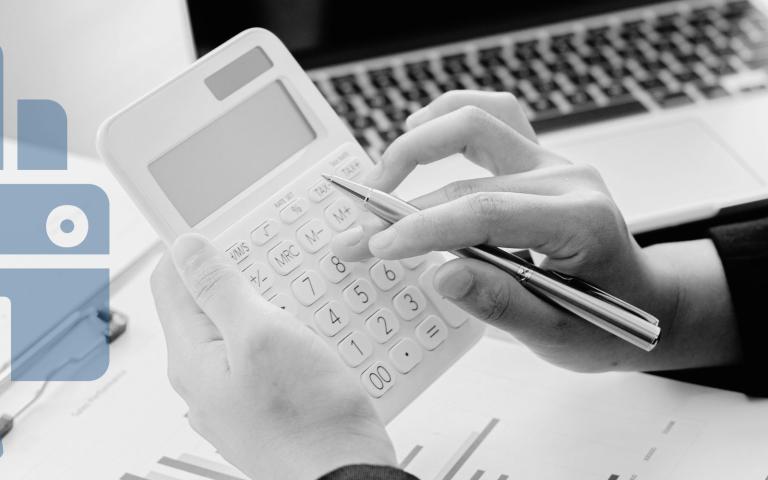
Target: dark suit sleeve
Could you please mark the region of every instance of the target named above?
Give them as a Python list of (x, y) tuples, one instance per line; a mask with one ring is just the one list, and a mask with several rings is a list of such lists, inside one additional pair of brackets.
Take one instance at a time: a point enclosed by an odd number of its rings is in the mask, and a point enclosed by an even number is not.
[(709, 231), (723, 264), (738, 323), (745, 361), (738, 371), (740, 389), (746, 393), (757, 396), (768, 396), (768, 318), (768, 218), (715, 227)]
[(397, 468), (379, 466), (365, 465), (352, 465), (343, 467), (323, 476), (318, 480), (419, 480), (415, 477)]

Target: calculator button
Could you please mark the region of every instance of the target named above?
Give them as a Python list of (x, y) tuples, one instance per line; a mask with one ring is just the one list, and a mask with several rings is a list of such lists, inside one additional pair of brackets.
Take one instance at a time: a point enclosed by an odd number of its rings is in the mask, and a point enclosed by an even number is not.
[(361, 374), (361, 381), (364, 387), (372, 397), (378, 398), (385, 394), (393, 385), (395, 380), (394, 376), (389, 367), (382, 362), (376, 362)]
[(260, 246), (265, 244), (279, 233), (280, 229), (280, 224), (275, 220), (270, 218), (261, 224), (251, 232), (251, 239), (255, 244)]
[(348, 335), (339, 343), (338, 348), (340, 355), (347, 364), (352, 367), (358, 366), (371, 356), (373, 349), (373, 344), (363, 333), (356, 331)]
[(391, 310), (384, 308), (371, 315), (366, 321), (366, 327), (373, 338), (379, 343), (385, 343), (397, 334), (400, 328), (399, 321)]
[(332, 301), (322, 306), (314, 315), (314, 320), (315, 324), (321, 332), (327, 336), (331, 337), (337, 334), (350, 322), (351, 316), (347, 308), (337, 301)]
[(421, 256), (412, 257), (401, 260), (401, 263), (407, 268), (411, 270), (418, 268), (426, 259), (426, 255), (419, 255)]
[(268, 261), (277, 272), (281, 275), (287, 275), (299, 266), (303, 260), (303, 254), (300, 248), (291, 240), (287, 240), (281, 242), (275, 247), (268, 251)]
[(389, 357), (396, 369), (402, 373), (408, 373), (417, 365), (421, 362), (423, 355), (421, 348), (415, 341), (409, 338), (405, 338), (392, 347), (389, 352)]
[(446, 340), (448, 331), (446, 326), (440, 318), (434, 315), (430, 315), (421, 323), (416, 327), (415, 331), (416, 337), (421, 344), (428, 350), (433, 350)]
[(262, 263), (256, 262), (245, 272), (248, 276), (251, 284), (255, 290), (262, 294), (274, 285), (274, 275), (271, 269)]
[(361, 313), (376, 302), (377, 296), (376, 292), (372, 285), (366, 279), (358, 279), (344, 290), (344, 297), (354, 313)]
[(448, 324), (454, 328), (458, 328), (464, 324), (470, 318), (470, 315), (454, 304), (440, 295), (434, 288), (434, 277), (439, 266), (434, 266), (430, 268), (419, 277), (419, 285), (423, 288), (427, 295)]
[(320, 269), (323, 274), (330, 282), (335, 284), (338, 283), (348, 276), (350, 272), (350, 266), (343, 262), (343, 261), (333, 254), (329, 254), (320, 259), (319, 264)]
[(269, 302), (290, 313), (295, 314), (298, 312), (298, 306), (295, 300), (290, 296), (286, 294), (282, 293), (278, 293), (278, 294), (270, 298)]
[(336, 230), (340, 232), (345, 230), (351, 226), (357, 218), (359, 211), (351, 199), (344, 197), (340, 197), (331, 204), (325, 211), (325, 217), (328, 223)]
[(319, 299), (326, 291), (325, 281), (320, 276), (317, 272), (311, 271), (307, 271), (294, 280), (291, 284), (291, 287), (295, 297), (305, 306), (309, 306)]
[(352, 179), (359, 175), (362, 170), (363, 166), (362, 162), (359, 158), (355, 157), (342, 164), (336, 169), (337, 175), (347, 179)]
[(329, 196), (334, 192), (334, 188), (331, 183), (324, 179), (321, 179), (310, 187), (308, 191), (308, 195), (310, 199), (314, 202), (318, 203), (322, 201)]
[(370, 270), (371, 277), (375, 285), (383, 291), (387, 291), (391, 289), (400, 282), (404, 274), (404, 270), (398, 261), (382, 260), (373, 265)]
[(393, 305), (398, 314), (406, 320), (411, 320), (423, 312), (427, 305), (426, 299), (420, 290), (413, 286), (409, 286), (397, 294), (393, 299)]
[(242, 267), (248, 264), (244, 263), (246, 262), (250, 254), (250, 248), (246, 242), (241, 241), (234, 244), (227, 248), (225, 252), (237, 265)]
[(330, 242), (332, 234), (329, 228), (321, 221), (317, 219), (314, 219), (304, 225), (297, 230), (297, 238), (299, 242), (305, 250), (311, 253), (315, 253)]
[(282, 220), (287, 223), (292, 223), (305, 214), (309, 210), (309, 205), (306, 199), (300, 197), (281, 210), (280, 215)]

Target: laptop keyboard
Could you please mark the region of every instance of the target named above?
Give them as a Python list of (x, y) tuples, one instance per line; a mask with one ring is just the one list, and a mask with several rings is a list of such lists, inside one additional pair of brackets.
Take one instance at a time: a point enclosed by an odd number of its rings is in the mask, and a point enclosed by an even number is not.
[(517, 96), (537, 132), (541, 133), (658, 109), (665, 109), (766, 88), (768, 84), (768, 18), (747, 1), (734, 1), (692, 9), (681, 6), (679, 10), (658, 15), (606, 20), (604, 25), (573, 24), (572, 30), (549, 35), (538, 31), (526, 38), (517, 33), (495, 38), (495, 42), (468, 42), (462, 51), (442, 52), (438, 49), (425, 51), (422, 58), (391, 56), (391, 64), (376, 60), (376, 68), (365, 68), (365, 64), (350, 66), (347, 72), (334, 69), (332, 74), (313, 73), (315, 83), (373, 158), (377, 158), (386, 146), (403, 133), (403, 122), (407, 116), (446, 91), (460, 89), (507, 91)]

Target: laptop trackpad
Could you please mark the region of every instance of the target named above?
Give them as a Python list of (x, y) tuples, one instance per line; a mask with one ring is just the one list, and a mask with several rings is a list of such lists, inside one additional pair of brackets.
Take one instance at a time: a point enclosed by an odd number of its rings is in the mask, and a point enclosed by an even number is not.
[(673, 208), (709, 203), (759, 188), (762, 184), (715, 133), (700, 123), (693, 121), (682, 122), (595, 137), (557, 146), (555, 150), (571, 161), (591, 164), (598, 168), (610, 189), (615, 200), (628, 220), (666, 212)]

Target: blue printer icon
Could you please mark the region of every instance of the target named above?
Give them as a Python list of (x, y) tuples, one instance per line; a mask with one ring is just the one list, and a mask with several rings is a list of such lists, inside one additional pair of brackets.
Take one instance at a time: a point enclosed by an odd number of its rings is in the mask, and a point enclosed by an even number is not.
[[(106, 310), (109, 302), (109, 273), (107, 262), (109, 251), (109, 203), (106, 193), (95, 185), (56, 183), (23, 184), (3, 182), (4, 157), (0, 148), (0, 296), (10, 300), (11, 332), (11, 379), (15, 381), (77, 381), (98, 379), (108, 367), (109, 354), (106, 339), (108, 325), (93, 315), (83, 315), (85, 311)], [(63, 179), (67, 169), (67, 118), (62, 106), (50, 100), (23, 100), (18, 100), (18, 141), (17, 170), (47, 170)], [(3, 57), (0, 49), (0, 112), (3, 112)], [(0, 113), (0, 136), (3, 125)], [(6, 268), (12, 260), (14, 268)]]

